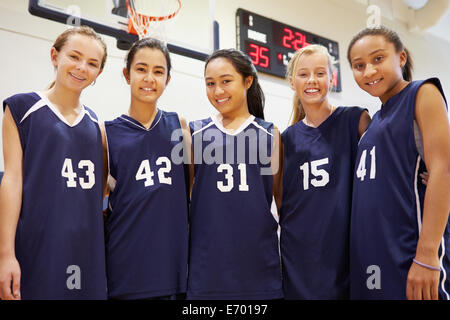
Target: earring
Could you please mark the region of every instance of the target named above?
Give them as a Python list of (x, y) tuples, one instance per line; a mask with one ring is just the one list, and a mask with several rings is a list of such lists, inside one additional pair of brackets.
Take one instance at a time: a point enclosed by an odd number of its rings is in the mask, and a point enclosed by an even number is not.
[(92, 86), (94, 86), (96, 82), (96, 78), (91, 85)]

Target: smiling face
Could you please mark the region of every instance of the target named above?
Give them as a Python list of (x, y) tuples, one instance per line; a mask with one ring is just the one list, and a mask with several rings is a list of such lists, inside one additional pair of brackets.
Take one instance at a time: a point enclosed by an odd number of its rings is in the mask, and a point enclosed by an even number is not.
[(332, 84), (332, 80), (331, 71), (328, 66), (329, 64), (328, 57), (320, 52), (316, 52), (311, 54), (302, 54), (298, 59), (290, 81), (291, 88), (296, 92), (297, 96), (303, 105), (320, 104), (328, 100), (327, 99), (328, 92)]
[(209, 61), (205, 71), (205, 77), (207, 96), (211, 104), (224, 116), (228, 116), (232, 117), (240, 114), (249, 113), (247, 101), (247, 92), (253, 81), (253, 77), (249, 76), (244, 79), (242, 75), (237, 71), (233, 65), (228, 59), (221, 57)]
[(104, 54), (104, 50), (99, 42), (94, 38), (79, 34), (72, 34), (67, 40), (64, 46), (58, 51), (53, 47), (51, 50), (51, 56), (52, 62), (56, 70), (56, 84), (72, 91), (80, 92), (94, 81), (101, 72), (101, 66)]
[(380, 35), (370, 35), (362, 38), (355, 42), (350, 51), (350, 60), (354, 78), (360, 88), (367, 92), (371, 95), (380, 98), (383, 104), (391, 97), (401, 91), (406, 82), (403, 78), (402, 73), (402, 68), (406, 62), (406, 54), (404, 51), (396, 52), (394, 44), (386, 40), (384, 36)]
[(123, 72), (129, 86), (130, 84), (132, 100), (150, 104), (155, 107), (157, 101), (163, 92), (170, 79), (168, 75), (167, 64), (164, 54), (158, 49), (144, 47), (138, 50), (135, 54), (131, 63), (129, 71), (125, 68), (124, 68)]

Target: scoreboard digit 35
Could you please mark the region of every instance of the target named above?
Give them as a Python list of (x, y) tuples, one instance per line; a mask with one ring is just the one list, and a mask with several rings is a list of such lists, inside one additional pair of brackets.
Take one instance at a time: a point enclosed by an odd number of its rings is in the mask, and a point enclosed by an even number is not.
[(288, 62), (292, 57), (296, 51), (310, 44), (320, 44), (327, 48), (329, 53), (335, 60), (333, 76), (333, 91), (341, 92), (341, 86), (339, 56), (339, 50), (337, 42), (279, 22), (239, 8), (236, 14), (237, 44), (237, 48), (249, 55), (258, 71), (280, 77), (284, 78)]

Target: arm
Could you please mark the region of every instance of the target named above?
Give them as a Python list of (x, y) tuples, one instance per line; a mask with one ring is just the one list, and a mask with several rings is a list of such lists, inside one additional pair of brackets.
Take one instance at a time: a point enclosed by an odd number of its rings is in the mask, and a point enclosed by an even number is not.
[(22, 182), (23, 176), (22, 172), (23, 160), (23, 154), (18, 131), (8, 106), (6, 106), (3, 121), (2, 133), (3, 137), (3, 147), (5, 171), (0, 188), (0, 299), (20, 299), (20, 267), (15, 256), (15, 238), (18, 221), (21, 209), (22, 195)]
[[(429, 176), (425, 196), (422, 226), (416, 250), (416, 260), (430, 266), (439, 267), (440, 263), (438, 256), (439, 247), (448, 219), (450, 208), (450, 164), (450, 127), (446, 112), (444, 99), (438, 89), (432, 84), (426, 83), (419, 89), (416, 100), (415, 117), (423, 138), (425, 162)], [(439, 278), (440, 272), (425, 268), (413, 263), (408, 274), (407, 287), (407, 299), (437, 299)]]
[(109, 172), (108, 168), (109, 168), (108, 160), (109, 162), (108, 156), (107, 143), (106, 132), (104, 123), (99, 124), (100, 129), (102, 138), (102, 145), (103, 165), (103, 187), (103, 200), (109, 193), (109, 188), (107, 182)]
[(282, 186), (283, 166), (284, 150), (283, 145), (281, 139), (281, 135), (277, 127), (274, 126), (274, 139), (273, 150), (276, 151), (272, 153), (272, 157), (271, 161), (274, 180), (273, 187), (273, 193), (278, 211), (278, 215), (280, 215), (281, 204), (282, 198)]
[(192, 138), (190, 132), (190, 130), (186, 120), (183, 117), (179, 116), (180, 125), (182, 130), (183, 136), (184, 150), (187, 154), (183, 157), (186, 162), (189, 158), (188, 162), (189, 166), (189, 197), (193, 196), (192, 195), (192, 191), (194, 175), (193, 155), (193, 151)]
[(367, 111), (363, 111), (361, 114), (361, 115), (358, 128), (358, 139), (360, 139), (367, 129), (371, 121), (371, 118), (368, 112)]

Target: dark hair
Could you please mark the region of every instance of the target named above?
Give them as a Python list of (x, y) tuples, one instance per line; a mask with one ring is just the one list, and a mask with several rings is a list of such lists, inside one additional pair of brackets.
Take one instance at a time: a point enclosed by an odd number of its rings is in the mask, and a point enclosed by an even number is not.
[(166, 60), (167, 66), (167, 76), (170, 77), (171, 63), (170, 54), (168, 49), (166, 45), (162, 41), (152, 38), (144, 38), (135, 42), (129, 50), (125, 60), (126, 62), (126, 68), (129, 74), (131, 65), (135, 55), (140, 49), (145, 48), (156, 49), (161, 51), (164, 55)]
[(362, 30), (357, 34), (353, 38), (350, 43), (347, 52), (347, 58), (350, 64), (351, 63), (350, 52), (355, 43), (362, 38), (366, 36), (375, 36), (380, 35), (384, 37), (387, 41), (393, 44), (395, 48), (397, 53), (403, 50), (407, 54), (407, 59), (405, 64), (402, 69), (403, 80), (410, 81), (412, 80), (413, 63), (412, 58), (408, 50), (404, 46), (400, 38), (396, 32), (383, 26), (378, 26), (376, 27), (366, 28)]
[[(101, 45), (104, 52), (103, 58), (101, 62), (100, 70), (103, 69), (106, 62), (107, 56), (107, 47), (105, 43), (101, 37), (91, 28), (87, 26), (82, 26), (78, 27), (74, 27), (66, 30), (58, 36), (53, 45), (57, 52), (60, 52), (61, 50), (66, 44), (70, 36), (78, 34), (93, 38), (98, 41)], [(55, 83), (55, 80), (49, 85), (49, 89), (53, 87)]]
[(250, 57), (241, 51), (234, 49), (224, 49), (220, 50), (217, 50), (208, 57), (205, 62), (205, 71), (209, 62), (217, 58), (226, 58), (242, 76), (244, 80), (249, 76), (253, 76), (253, 82), (247, 92), (247, 101), (249, 113), (259, 118), (264, 119), (264, 111), (265, 97), (258, 81), (257, 72)]

